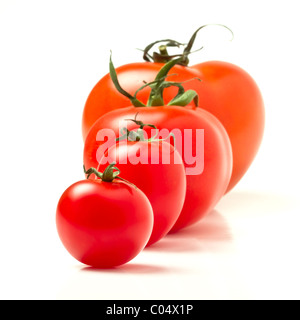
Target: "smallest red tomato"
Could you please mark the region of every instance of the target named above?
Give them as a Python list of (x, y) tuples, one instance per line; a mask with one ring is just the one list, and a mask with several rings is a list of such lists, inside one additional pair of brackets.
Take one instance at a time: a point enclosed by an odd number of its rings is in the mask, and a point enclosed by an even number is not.
[(115, 168), (111, 164), (103, 174), (98, 173), (103, 179), (89, 180), (89, 179), (77, 182), (69, 187), (63, 194), (60, 199), (57, 207), (56, 220), (57, 230), (60, 238), (64, 246), (73, 257), (84, 264), (99, 268), (109, 268), (125, 264), (137, 256), (145, 247), (151, 235), (153, 226), (153, 211), (150, 203), (148, 199), (142, 191), (131, 184), (121, 180), (116, 180), (118, 172), (113, 172)]

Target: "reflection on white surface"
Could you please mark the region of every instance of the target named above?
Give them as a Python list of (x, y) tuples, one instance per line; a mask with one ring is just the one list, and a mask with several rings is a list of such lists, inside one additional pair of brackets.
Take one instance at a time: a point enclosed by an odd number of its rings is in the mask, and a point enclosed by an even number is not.
[(171, 234), (161, 241), (144, 250), (151, 252), (171, 252), (178, 253), (214, 251), (223, 251), (230, 250), (233, 241), (230, 229), (225, 217), (221, 215), (217, 210), (213, 210), (203, 221), (180, 231), (175, 234)]
[(299, 288), (300, 280), (298, 272), (300, 265), (298, 246), (300, 242), (300, 237), (297, 231), (299, 227), (299, 217), (296, 212), (296, 204), (295, 199), (269, 194), (258, 194), (247, 192), (232, 192), (223, 198), (215, 210), (201, 222), (178, 233), (170, 235), (151, 247), (146, 249), (135, 259), (127, 265), (110, 270), (99, 270), (77, 264), (73, 274), (62, 285), (57, 294), (57, 299), (215, 299), (289, 299), (300, 298)]

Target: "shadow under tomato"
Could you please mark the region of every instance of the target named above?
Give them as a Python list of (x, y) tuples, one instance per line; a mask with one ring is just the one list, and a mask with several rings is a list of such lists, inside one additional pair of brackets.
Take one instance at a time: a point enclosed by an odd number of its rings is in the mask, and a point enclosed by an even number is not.
[(199, 251), (197, 252), (223, 250), (227, 246), (231, 245), (233, 241), (229, 226), (226, 220), (217, 210), (214, 210), (201, 221), (191, 226), (174, 233), (169, 234), (163, 239), (151, 246), (144, 249), (148, 251), (167, 252), (165, 251), (174, 252), (190, 252)]
[[(295, 201), (290, 197), (276, 194), (259, 193), (248, 191), (232, 191), (222, 198), (216, 209), (209, 214), (202, 220), (191, 226), (174, 233), (168, 235), (155, 244), (145, 249), (152, 252), (221, 252), (232, 249), (234, 245), (234, 233), (226, 219), (226, 215), (230, 215), (230, 219), (239, 219), (243, 220), (250, 219), (260, 219), (264, 216), (273, 216), (278, 212), (282, 212), (292, 209)], [(218, 210), (220, 210), (225, 214), (220, 214)]]
[(105, 273), (119, 273), (134, 274), (151, 274), (169, 272), (170, 270), (171, 269), (160, 266), (141, 264), (130, 263), (117, 267), (109, 268), (103, 269), (105, 268), (98, 268), (86, 266), (80, 269), (80, 271), (86, 272)]

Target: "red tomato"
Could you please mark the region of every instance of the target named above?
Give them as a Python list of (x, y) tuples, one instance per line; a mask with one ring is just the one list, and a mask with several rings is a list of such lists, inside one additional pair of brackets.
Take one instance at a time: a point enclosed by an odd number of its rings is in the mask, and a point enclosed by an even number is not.
[[(150, 201), (153, 209), (154, 217), (154, 227), (149, 241), (147, 245), (149, 246), (163, 238), (171, 229), (176, 222), (180, 214), (184, 204), (186, 192), (186, 180), (185, 169), (180, 155), (169, 143), (161, 141), (151, 141), (153, 142), (143, 141), (136, 142), (130, 141), (122, 141), (114, 145), (106, 152), (100, 161), (99, 170), (101, 171), (107, 166), (107, 162), (111, 163), (115, 162), (117, 166), (122, 173), (122, 178), (129, 180), (135, 185), (143, 191)], [(96, 166), (96, 161), (92, 163)], [(89, 165), (93, 162), (88, 161)]]
[(114, 180), (113, 182), (104, 182), (98, 179), (80, 181), (69, 187), (63, 194), (58, 203), (56, 218), (57, 230), (62, 243), (72, 256), (82, 263), (99, 268), (108, 268), (121, 265), (127, 263), (135, 257), (143, 250), (149, 239), (152, 231), (153, 223), (153, 213), (151, 205), (149, 201), (142, 191), (127, 183)]
[[(138, 118), (145, 123), (149, 123), (156, 126), (160, 130), (166, 129), (165, 132), (161, 131), (162, 138), (166, 138), (172, 130), (175, 136), (176, 148), (183, 158), (184, 165), (189, 174), (187, 174), (187, 192), (184, 205), (178, 220), (171, 231), (175, 231), (192, 224), (198, 221), (213, 209), (226, 190), (231, 176), (232, 164), (232, 154), (230, 142), (227, 134), (221, 123), (212, 115), (204, 110), (200, 109), (196, 111), (181, 107), (171, 106), (161, 107), (138, 108)], [(115, 135), (119, 137), (119, 122), (125, 119), (134, 119), (137, 112), (137, 108), (133, 107), (127, 108), (110, 112), (98, 119), (98, 120), (91, 129), (85, 141), (84, 154), (84, 163), (88, 166), (98, 166), (97, 153), (98, 148), (106, 144), (105, 148), (110, 147), (109, 143), (103, 139), (99, 139), (98, 133), (103, 129), (112, 129)], [(200, 129), (204, 130), (204, 142), (197, 135)], [(128, 129), (133, 130), (136, 125), (128, 121)], [(196, 157), (194, 162), (187, 156), (188, 154)], [(199, 171), (204, 163), (204, 168), (202, 173)], [(185, 130), (191, 134), (185, 136)], [(201, 150), (198, 155), (196, 150)], [(173, 142), (173, 138), (167, 141)], [(201, 163), (201, 155), (204, 156)], [(180, 207), (180, 201), (176, 204)], [(180, 149), (180, 142), (182, 142), (182, 146)], [(184, 135), (187, 139), (183, 139)]]
[(259, 89), (256, 83), (248, 73), (239, 67), (230, 63), (217, 61), (209, 61), (191, 67), (200, 72), (199, 76), (202, 80), (198, 93), (201, 100), (200, 107), (214, 114), (221, 122), (227, 131), (232, 145), (233, 155), (233, 171), (231, 180), (228, 187), (228, 191), (232, 189), (240, 180), (249, 168), (257, 153), (263, 137), (265, 118), (264, 103)]
[[(85, 139), (90, 129), (93, 125), (101, 116), (110, 111), (121, 108), (128, 107), (130, 104), (128, 99), (117, 91), (111, 79), (110, 74), (107, 74), (98, 82), (90, 93), (87, 99), (83, 113), (82, 126), (83, 138)], [(163, 64), (159, 63), (142, 62), (123, 65), (116, 69), (119, 81), (122, 88), (132, 95), (142, 86), (144, 85), (144, 81), (149, 82), (153, 81), (161, 68), (162, 68)], [(180, 82), (188, 79), (192, 79), (198, 76), (198, 72), (186, 67), (175, 65), (169, 73), (171, 75), (166, 79), (169, 81), (176, 81)], [(176, 94), (176, 88), (169, 88), (164, 91), (164, 95), (165, 103), (169, 102)], [(149, 97), (150, 88), (145, 88), (144, 90), (140, 91), (137, 97), (141, 102), (146, 103)], [(191, 81), (184, 85), (185, 89), (194, 89), (200, 85), (199, 81)]]
[[(227, 131), (232, 145), (233, 159), (233, 168), (231, 180), (228, 186), (227, 192), (231, 190), (245, 174), (255, 157), (261, 143), (264, 129), (264, 103), (259, 88), (249, 74), (239, 67), (229, 63), (216, 61), (209, 61), (190, 67), (175, 65), (170, 71), (167, 80), (180, 82), (192, 79), (196, 77), (203, 81), (189, 81), (182, 84), (186, 90), (191, 89), (196, 91), (199, 96), (199, 107), (209, 111), (219, 119)], [(84, 108), (82, 125), (84, 140), (91, 127), (99, 117), (110, 111), (128, 106), (128, 99), (119, 93), (112, 82), (109, 73), (98, 82), (89, 95)], [(116, 69), (120, 83), (125, 90), (131, 94), (143, 85), (143, 81), (149, 82), (154, 80), (163, 63), (145, 62), (124, 65)], [(167, 88), (164, 93), (165, 103), (169, 102), (176, 94), (176, 88)], [(139, 93), (138, 99), (145, 104), (149, 96), (149, 87)]]

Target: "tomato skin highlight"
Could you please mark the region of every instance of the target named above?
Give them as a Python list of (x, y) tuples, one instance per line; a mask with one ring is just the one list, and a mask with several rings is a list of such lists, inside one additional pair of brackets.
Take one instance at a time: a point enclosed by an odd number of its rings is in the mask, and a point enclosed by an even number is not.
[(112, 182), (105, 182), (99, 180), (85, 180), (77, 182), (69, 187), (63, 194), (60, 199), (57, 207), (56, 220), (57, 231), (62, 242), (65, 247), (73, 257), (82, 263), (88, 265), (98, 268), (109, 268), (121, 265), (127, 263), (135, 257), (142, 251), (150, 237), (153, 226), (153, 212), (149, 201), (145, 195), (138, 189), (129, 184), (115, 180)]
[[(154, 225), (151, 236), (147, 244), (148, 247), (161, 239), (169, 232), (176, 222), (182, 210), (185, 201), (186, 191), (186, 181), (185, 168), (180, 155), (169, 143), (161, 141), (151, 141), (153, 142), (143, 141), (136, 142), (128, 141), (122, 141), (114, 145), (108, 150), (100, 162), (99, 171), (103, 171), (108, 163), (115, 162), (123, 178), (130, 181), (145, 193), (149, 200), (152, 206), (154, 215)], [(138, 153), (138, 159), (135, 158)]]
[[(171, 230), (173, 232), (195, 223), (201, 219), (211, 211), (224, 194), (230, 180), (232, 169), (232, 153), (230, 141), (225, 129), (217, 118), (203, 109), (189, 110), (187, 108), (175, 106), (166, 106), (163, 107), (156, 107), (140, 108), (130, 107), (110, 112), (99, 118), (90, 131), (85, 142), (84, 153), (84, 163), (88, 166), (98, 166), (97, 150), (104, 143), (96, 139), (98, 131), (102, 129), (112, 129), (117, 137), (119, 136), (119, 124), (121, 120), (128, 119), (134, 119), (138, 110), (138, 119), (143, 122), (155, 125), (159, 130), (166, 129), (170, 132), (174, 129), (179, 129), (180, 133), (184, 132), (185, 128), (193, 131), (192, 144), (193, 150), (195, 150), (197, 141), (195, 133), (197, 129), (204, 129), (204, 171), (200, 175), (187, 175), (187, 188), (186, 199), (182, 210), (178, 220)], [(128, 129), (133, 130), (137, 127), (134, 123), (128, 122)], [(183, 159), (186, 168), (190, 168), (194, 165), (190, 165)], [(182, 138), (175, 135), (176, 141)], [(168, 139), (169, 143), (173, 143), (172, 139)], [(186, 149), (184, 142), (182, 150)]]

